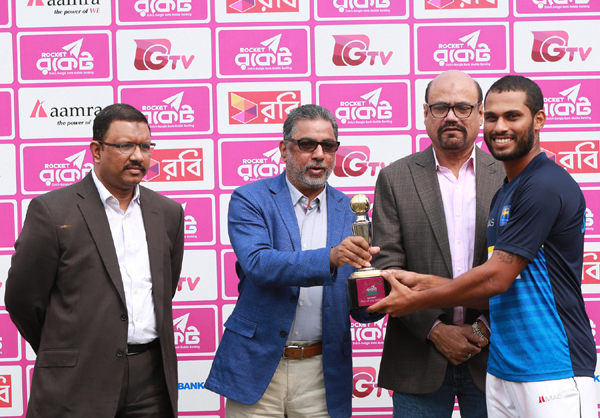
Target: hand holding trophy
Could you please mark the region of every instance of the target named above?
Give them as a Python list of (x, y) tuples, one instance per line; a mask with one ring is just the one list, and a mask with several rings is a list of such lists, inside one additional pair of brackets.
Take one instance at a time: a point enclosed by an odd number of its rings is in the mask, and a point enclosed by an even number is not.
[[(385, 298), (389, 294), (391, 287), (387, 281), (381, 276), (381, 271), (372, 267), (366, 267), (360, 269), (353, 273), (347, 281), (347, 285), (351, 309), (362, 309), (370, 306)], [(357, 194), (351, 199), (350, 204), (352, 210), (357, 216), (356, 222), (352, 226), (354, 235), (363, 237), (370, 247), (372, 241), (372, 225), (368, 218), (368, 212), (370, 208), (370, 202), (367, 196), (363, 194)]]

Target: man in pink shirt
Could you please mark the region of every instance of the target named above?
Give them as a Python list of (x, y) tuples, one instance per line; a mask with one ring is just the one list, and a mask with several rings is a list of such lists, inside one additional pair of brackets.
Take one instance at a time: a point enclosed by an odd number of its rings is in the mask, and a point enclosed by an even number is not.
[[(376, 185), (373, 219), (374, 236), (372, 244), (382, 249), (373, 258), (372, 264), (380, 269), (396, 268), (453, 278), (487, 260), (486, 231), (488, 213), (492, 197), (501, 185), (505, 175), (502, 165), (474, 144), (483, 121), (482, 91), (477, 82), (463, 72), (452, 70), (440, 74), (426, 88), (424, 109), (425, 127), (433, 144), (425, 150), (399, 160), (382, 170)], [(490, 334), (487, 319), (488, 311), (458, 308), (433, 309), (398, 318), (389, 317), (378, 385), (394, 391), (394, 418), (451, 418), (456, 395), (463, 418), (481, 418), (487, 416), (485, 401), (485, 378)]]

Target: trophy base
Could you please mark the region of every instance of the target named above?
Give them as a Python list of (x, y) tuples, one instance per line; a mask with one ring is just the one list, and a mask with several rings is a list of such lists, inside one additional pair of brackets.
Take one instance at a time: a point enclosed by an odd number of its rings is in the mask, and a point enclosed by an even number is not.
[(369, 267), (361, 269), (352, 274), (347, 281), (347, 285), (350, 304), (350, 309), (364, 309), (384, 299), (391, 292), (391, 285), (381, 276), (381, 270)]

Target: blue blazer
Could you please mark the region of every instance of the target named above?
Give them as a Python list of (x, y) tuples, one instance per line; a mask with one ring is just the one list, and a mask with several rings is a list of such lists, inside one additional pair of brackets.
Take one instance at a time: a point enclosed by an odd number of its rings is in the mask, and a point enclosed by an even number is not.
[[(302, 251), (299, 228), (284, 173), (276, 177), (258, 181), (234, 190), (229, 206), (228, 225), (231, 242), (237, 257), (236, 269), (239, 279), (239, 297), (233, 312), (224, 325), (225, 330), (208, 378), (204, 387), (230, 399), (248, 405), (254, 404), (261, 398), (270, 382), (281, 358), (295, 314), (300, 287), (323, 285), (323, 365), (328, 411), (332, 418), (347, 418), (351, 416), (352, 382), (352, 344), (345, 281), (355, 268), (345, 265), (331, 274), (329, 258), (330, 249), (352, 234), (351, 226), (356, 217), (350, 209), (348, 196), (327, 185), (327, 248)], [(380, 318), (370, 316), (363, 311), (353, 311), (352, 315), (364, 322)]]

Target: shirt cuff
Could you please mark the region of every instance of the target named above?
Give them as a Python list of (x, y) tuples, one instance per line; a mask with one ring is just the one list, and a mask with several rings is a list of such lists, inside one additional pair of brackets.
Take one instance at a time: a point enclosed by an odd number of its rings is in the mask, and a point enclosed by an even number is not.
[(427, 336), (427, 339), (429, 339), (429, 337), (432, 331), (438, 324), (442, 322), (441, 320), (437, 319), (434, 323), (430, 330), (430, 331)]

